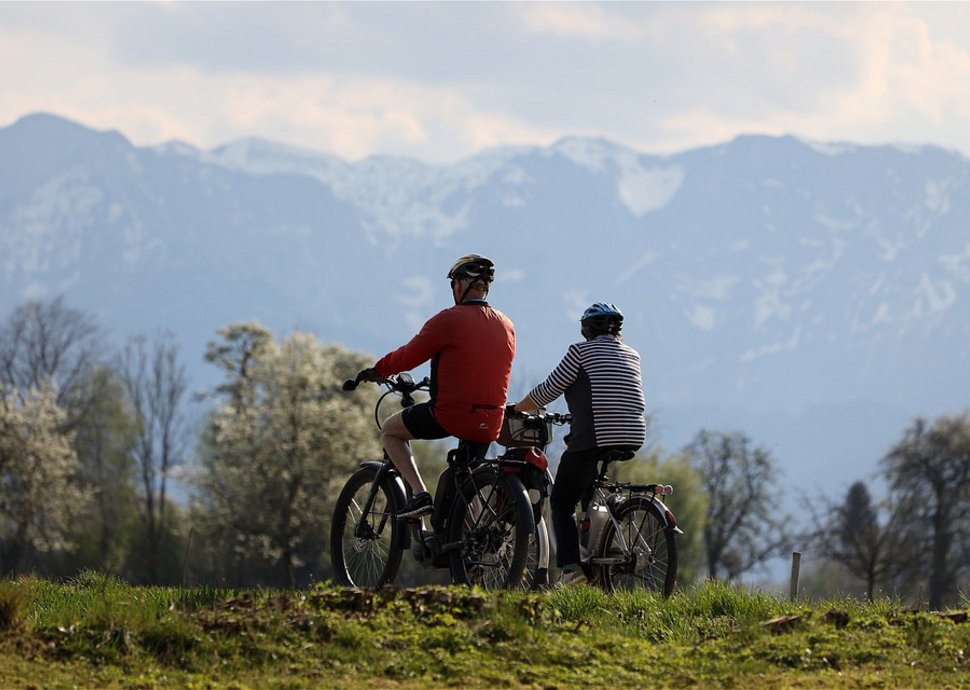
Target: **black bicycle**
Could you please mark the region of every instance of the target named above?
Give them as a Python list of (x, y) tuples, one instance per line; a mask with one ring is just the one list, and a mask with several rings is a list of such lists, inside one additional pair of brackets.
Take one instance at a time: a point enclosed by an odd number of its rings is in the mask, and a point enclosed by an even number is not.
[[(508, 588), (526, 585), (526, 571), (531, 543), (535, 544), (536, 526), (531, 498), (519, 475), (529, 475), (529, 459), (510, 457), (491, 458), (481, 457), (488, 445), (459, 440), (458, 447), (448, 452), (447, 465), (438, 480), (429, 529), (424, 520), (407, 521), (396, 518), (411, 496), (410, 490), (384, 452), (383, 460), (364, 460), (344, 486), (337, 500), (331, 530), (331, 554), (336, 580), (345, 586), (376, 587), (394, 582), (405, 551), (410, 550), (416, 561), (427, 568), (450, 568), (452, 583), (474, 585), (489, 589)], [(379, 408), (388, 395), (399, 394), (403, 408), (414, 404), (413, 393), (429, 389), (429, 379), (416, 382), (404, 372), (378, 382), (386, 389), (375, 405), (375, 422), (380, 429)], [(349, 392), (357, 388), (360, 380), (347, 380), (342, 387)]]

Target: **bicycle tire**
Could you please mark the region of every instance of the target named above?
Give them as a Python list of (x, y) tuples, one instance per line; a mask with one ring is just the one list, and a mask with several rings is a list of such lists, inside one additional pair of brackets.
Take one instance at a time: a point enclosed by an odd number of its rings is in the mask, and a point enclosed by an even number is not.
[(618, 505), (615, 511), (616, 522), (607, 521), (595, 552), (601, 560), (623, 559), (615, 563), (598, 565), (598, 573), (601, 584), (606, 591), (629, 590), (639, 589), (659, 592), (665, 597), (669, 597), (674, 588), (678, 565), (678, 555), (673, 526), (668, 525), (656, 504), (646, 496), (631, 496)]
[(513, 475), (499, 471), (493, 467), (484, 467), (473, 472), (452, 504), (448, 541), (459, 545), (451, 552), (450, 561), (453, 582), (457, 584), (476, 585), (488, 590), (514, 588), (526, 585), (525, 573), (530, 539), (536, 529), (528, 493), (521, 481)]
[(340, 585), (356, 587), (377, 587), (392, 582), (397, 574), (403, 555), (406, 526), (395, 517), (400, 499), (387, 481), (381, 483), (367, 516), (361, 514), (377, 474), (376, 466), (363, 466), (353, 474), (342, 489), (336, 502), (331, 529), (331, 557), (335, 579)]
[(540, 516), (533, 533), (530, 537), (526, 565), (526, 588), (534, 590), (541, 589), (549, 585), (548, 563), (549, 559), (549, 538), (548, 529), (544, 518)]

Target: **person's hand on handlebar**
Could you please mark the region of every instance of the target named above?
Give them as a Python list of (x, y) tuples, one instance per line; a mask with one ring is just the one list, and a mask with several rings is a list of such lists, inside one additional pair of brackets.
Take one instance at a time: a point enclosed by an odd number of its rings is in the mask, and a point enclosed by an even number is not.
[(371, 367), (372, 368), (365, 368), (358, 373), (356, 379), (359, 382), (372, 382), (377, 383), (382, 381), (383, 377), (379, 374), (375, 368)]
[(527, 395), (516, 404), (510, 404), (514, 411), (523, 413), (534, 412), (538, 410), (539, 406), (532, 398), (531, 395)]

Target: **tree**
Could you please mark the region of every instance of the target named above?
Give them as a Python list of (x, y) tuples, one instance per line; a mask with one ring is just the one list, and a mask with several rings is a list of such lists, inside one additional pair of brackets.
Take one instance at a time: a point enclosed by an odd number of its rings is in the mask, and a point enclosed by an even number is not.
[(958, 583), (970, 570), (970, 447), (970, 411), (957, 415), (940, 417), (931, 426), (923, 419), (916, 419), (897, 444), (881, 461), (885, 475), (892, 489), (899, 495), (900, 525), (905, 527), (904, 538), (923, 554), (923, 558), (913, 558), (905, 574), (911, 583), (926, 581), (930, 608), (939, 609), (945, 603), (958, 601)]
[(32, 552), (64, 548), (68, 545), (66, 534), (73, 517), (80, 513), (87, 499), (74, 480), (80, 466), (69, 436), (62, 431), (67, 413), (56, 404), (56, 389), (49, 385), (39, 389), (34, 388), (22, 393), (15, 389), (7, 389), (6, 394), (0, 397), (0, 572), (8, 574), (22, 573)]
[(890, 509), (885, 524), (881, 523), (879, 513), (887, 506), (891, 507), (894, 502), (888, 501), (884, 506), (874, 505), (867, 487), (862, 481), (851, 484), (842, 503), (834, 505), (822, 502), (823, 516), (813, 515), (817, 528), (812, 539), (818, 546), (823, 556), (841, 565), (853, 576), (861, 580), (865, 586), (865, 597), (871, 601), (878, 586), (889, 585), (912, 555), (907, 541), (899, 538), (904, 524), (905, 516), (902, 512)]
[(62, 297), (47, 303), (32, 301), (18, 307), (0, 330), (0, 381), (22, 393), (41, 388), (49, 381), (55, 384), (56, 402), (66, 413), (63, 423), (66, 428), (76, 428), (100, 392), (90, 375), (97, 366), (104, 348), (101, 329), (93, 317), (78, 310), (65, 307)]
[(788, 540), (784, 526), (788, 518), (780, 513), (776, 498), (780, 493), (773, 461), (768, 451), (760, 447), (752, 447), (751, 441), (744, 434), (712, 432), (701, 430), (686, 450), (691, 466), (702, 476), (708, 501), (706, 520), (704, 526), (704, 546), (708, 577), (733, 580), (779, 553)]
[(63, 411), (60, 430), (71, 439), (81, 468), (74, 479), (81, 491), (95, 502), (72, 522), (67, 539), (74, 545), (68, 553), (50, 549), (36, 558), (33, 565), (40, 571), (64, 574), (76, 572), (78, 568), (98, 568), (117, 572), (126, 557), (132, 514), (133, 479), (128, 453), (132, 439), (133, 423), (123, 388), (115, 371), (105, 363), (109, 360), (102, 330), (93, 316), (66, 306), (63, 298), (59, 297), (50, 302), (32, 301), (19, 306), (0, 328), (0, 394), (8, 398), (15, 389), (19, 395), (51, 385), (56, 392), (56, 403)]
[(171, 335), (160, 335), (150, 345), (143, 336), (134, 337), (129, 340), (121, 356), (120, 371), (136, 423), (135, 439), (131, 451), (139, 478), (148, 545), (148, 579), (154, 583), (158, 581), (161, 545), (167, 529), (166, 517), (168, 480), (174, 467), (183, 460), (186, 425), (186, 419), (183, 407), (188, 384), (184, 366), (178, 360), (178, 348)]
[(327, 562), (325, 541), (335, 495), (361, 457), (380, 458), (380, 447), (371, 416), (376, 392), (367, 386), (350, 395), (341, 390), (341, 383), (371, 361), (336, 346), (324, 345), (307, 333), (297, 333), (277, 343), (268, 330), (256, 324), (238, 324), (219, 330), (220, 339), (208, 346), (206, 358), (223, 370), (224, 381), (213, 394), (223, 402), (209, 417), (203, 435), (200, 470), (195, 483), (198, 490), (196, 514), (212, 539), (232, 545), (237, 571), (236, 584), (245, 583), (245, 567), (270, 566), (276, 573), (267, 573), (275, 583), (295, 586), (302, 578), (319, 577)]
[(100, 366), (95, 372), (96, 386), (102, 393), (92, 404), (83, 423), (77, 430), (74, 444), (80, 464), (79, 483), (91, 496), (93, 506), (71, 526), (71, 540), (79, 547), (73, 563), (66, 563), (60, 570), (65, 574), (82, 569), (99, 569), (119, 574), (127, 553), (126, 534), (130, 531), (127, 526), (137, 517), (138, 504), (133, 483), (134, 475), (133, 454), (136, 440), (137, 426), (127, 401), (125, 387), (115, 370)]

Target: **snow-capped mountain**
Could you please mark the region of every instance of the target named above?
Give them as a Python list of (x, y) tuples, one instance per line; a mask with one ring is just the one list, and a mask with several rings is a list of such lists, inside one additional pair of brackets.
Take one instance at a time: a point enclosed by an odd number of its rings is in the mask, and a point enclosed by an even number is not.
[(824, 485), (865, 476), (913, 416), (955, 411), (970, 404), (970, 161), (958, 153), (934, 148), (867, 147), (755, 136), (670, 156), (649, 156), (603, 140), (568, 138), (546, 148), (499, 148), (446, 167), (381, 156), (356, 162), (260, 140), (237, 141), (207, 152), (176, 142), (153, 148), (136, 148), (115, 132), (95, 132), (51, 115), (32, 115), (0, 131), (0, 315), (27, 299), (65, 294), (68, 304), (95, 313), (118, 337), (168, 328), (182, 337), (184, 355), (201, 381), (209, 374), (201, 362), (204, 345), (221, 325), (251, 317), (283, 334), (297, 327), (376, 356), (405, 341), (428, 315), (449, 304), (446, 270), (456, 256), (473, 251), (493, 256), (498, 267), (491, 301), (518, 325), (519, 351), (513, 382), (516, 395), (541, 378), (578, 336), (578, 314), (591, 301), (613, 301), (626, 312), (625, 338), (641, 352), (656, 441), (675, 449), (702, 427), (738, 429), (768, 446), (794, 483)]

